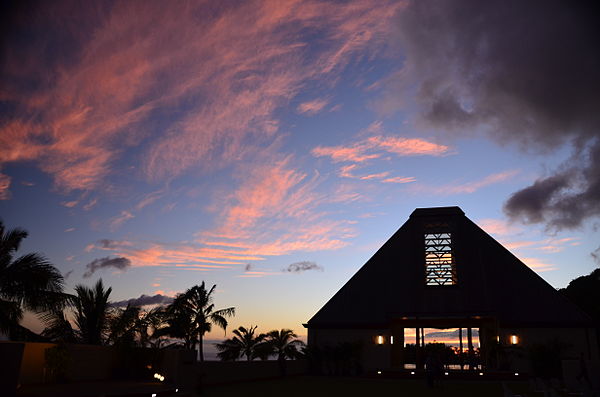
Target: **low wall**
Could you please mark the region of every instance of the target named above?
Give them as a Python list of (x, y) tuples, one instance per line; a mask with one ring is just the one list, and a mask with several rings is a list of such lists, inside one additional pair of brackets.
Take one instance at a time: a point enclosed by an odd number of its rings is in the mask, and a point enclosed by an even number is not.
[[(166, 381), (182, 386), (186, 385), (188, 390), (194, 390), (200, 385), (226, 383), (280, 377), (281, 373), (280, 363), (276, 360), (264, 361), (241, 361), (229, 362), (211, 361), (199, 362), (195, 361), (196, 352), (182, 349), (167, 349), (159, 351), (148, 349), (119, 350), (114, 347), (70, 344), (66, 346), (68, 361), (65, 377), (67, 382), (93, 381), (134, 377), (139, 378), (141, 372), (135, 371), (135, 367), (143, 370), (144, 379), (150, 380), (154, 371), (166, 376)], [(0, 354), (6, 389), (13, 387), (18, 383), (23, 385), (38, 384), (52, 381), (45, 366), (45, 351), (57, 344), (43, 343), (0, 342)], [(307, 360), (289, 360), (284, 362), (286, 375), (298, 375), (307, 373), (308, 365)], [(124, 374), (123, 369), (132, 369)]]
[[(266, 361), (238, 361), (230, 362), (208, 361), (195, 364), (200, 379), (203, 384), (213, 384), (244, 381), (269, 378), (273, 378), (281, 376), (279, 362), (275, 360), (270, 360)], [(307, 360), (285, 360), (285, 367), (286, 375), (299, 375), (307, 373), (308, 365)]]

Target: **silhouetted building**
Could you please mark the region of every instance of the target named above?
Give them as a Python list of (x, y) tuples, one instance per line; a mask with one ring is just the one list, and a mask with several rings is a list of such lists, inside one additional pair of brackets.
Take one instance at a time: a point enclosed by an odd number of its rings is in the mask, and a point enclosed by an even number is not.
[(360, 362), (364, 370), (421, 367), (425, 359), (422, 346), (429, 342), (423, 334), (425, 329), (439, 329), (452, 330), (463, 352), (459, 365), (477, 362), (474, 368), (496, 368), (526, 371), (530, 370), (529, 351), (533, 345), (555, 346), (563, 358), (578, 359), (582, 353), (587, 359), (597, 359), (598, 351), (591, 319), (483, 230), (465, 216), (459, 207), (416, 209), (407, 221), (373, 256), (305, 325), (308, 329), (308, 345), (314, 348), (334, 347), (347, 342), (361, 344)]

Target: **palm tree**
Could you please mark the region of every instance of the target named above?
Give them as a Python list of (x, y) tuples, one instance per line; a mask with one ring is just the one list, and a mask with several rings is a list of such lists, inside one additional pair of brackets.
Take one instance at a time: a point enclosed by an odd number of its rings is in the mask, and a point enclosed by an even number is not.
[(54, 342), (63, 343), (75, 343), (79, 341), (77, 333), (73, 328), (70, 322), (66, 317), (63, 310), (57, 309), (48, 312), (41, 316), (42, 321), (46, 326), (40, 335)]
[(134, 346), (136, 343), (136, 334), (139, 330), (140, 308), (135, 306), (128, 305), (125, 309), (116, 309), (108, 318), (108, 327), (109, 333), (107, 341), (109, 344), (125, 346)]
[(296, 359), (301, 358), (303, 354), (300, 349), (304, 346), (304, 343), (296, 338), (299, 336), (289, 329), (282, 329), (280, 330), (273, 330), (266, 334), (266, 339), (265, 343), (267, 351), (271, 354), (276, 354), (281, 376), (286, 376), (286, 359)]
[(258, 357), (266, 359), (268, 355), (268, 351), (262, 348), (264, 345), (265, 334), (260, 334), (255, 336), (255, 331), (257, 326), (246, 328), (241, 326), (233, 331), (234, 336), (233, 337), (215, 345), (218, 351), (217, 356), (224, 361), (233, 361), (245, 356), (248, 361), (250, 361)]
[(277, 360), (296, 359), (302, 356), (301, 348), (305, 345), (302, 341), (295, 338), (299, 336), (289, 329), (282, 329), (280, 330), (273, 330), (266, 334), (266, 343), (271, 347), (272, 354), (277, 355)]
[(204, 361), (203, 352), (203, 340), (204, 334), (212, 329), (212, 323), (225, 330), (228, 324), (226, 318), (235, 315), (235, 307), (230, 307), (225, 309), (215, 310), (212, 295), (215, 291), (216, 285), (214, 285), (207, 291), (203, 281), (202, 284), (194, 286), (177, 296), (173, 302), (167, 309), (168, 314), (169, 334), (173, 337), (182, 338), (186, 348), (195, 349), (197, 344), (199, 348), (200, 361)]
[(25, 310), (31, 310), (39, 313), (57, 308), (64, 302), (63, 285), (64, 280), (59, 271), (42, 256), (36, 253), (26, 254), (16, 258), (14, 256), (18, 250), (22, 241), (29, 235), (24, 229), (16, 228), (8, 231), (0, 220), (0, 332), (7, 333), (11, 336), (18, 330), (23, 328), (19, 324)]
[(142, 313), (136, 325), (136, 329), (139, 334), (140, 344), (142, 347), (151, 346), (149, 347), (159, 348), (162, 341), (161, 337), (166, 335), (167, 328), (165, 327), (166, 323), (166, 312), (164, 307), (159, 306), (154, 308), (149, 311)]
[(108, 326), (108, 312), (109, 306), (108, 299), (112, 290), (111, 286), (105, 290), (101, 278), (92, 289), (83, 285), (77, 285), (75, 288), (76, 296), (72, 299), (75, 310), (75, 322), (79, 330), (80, 336), (83, 343), (101, 345), (103, 340), (103, 336)]

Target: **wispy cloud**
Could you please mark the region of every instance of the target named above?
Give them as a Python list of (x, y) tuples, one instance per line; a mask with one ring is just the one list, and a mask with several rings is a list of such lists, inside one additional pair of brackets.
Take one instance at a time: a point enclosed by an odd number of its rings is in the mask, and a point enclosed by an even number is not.
[(333, 162), (346, 162), (361, 163), (365, 161), (382, 157), (386, 153), (391, 153), (400, 156), (416, 156), (421, 155), (440, 156), (449, 153), (450, 149), (448, 146), (438, 144), (421, 139), (415, 138), (407, 138), (387, 136), (372, 136), (347, 146), (317, 147), (312, 150), (313, 155), (319, 157), (330, 157)]
[(553, 264), (549, 263), (547, 263), (537, 258), (525, 257), (527, 258), (521, 258), (522, 261), (529, 267), (537, 272), (543, 272), (557, 270), (557, 266)]
[(489, 175), (479, 180), (464, 183), (454, 182), (436, 186), (421, 184), (416, 184), (411, 186), (411, 191), (414, 193), (426, 193), (438, 195), (470, 194), (488, 186), (509, 180), (519, 172), (518, 170), (510, 170)]
[(0, 200), (6, 200), (10, 199), (11, 195), (9, 190), (11, 182), (11, 178), (7, 175), (0, 173)]
[(313, 100), (301, 103), (297, 107), (297, 112), (301, 114), (305, 114), (311, 116), (316, 114), (320, 112), (329, 104), (329, 100), (324, 98), (318, 98)]
[(120, 212), (120, 214), (114, 217), (109, 220), (109, 226), (111, 231), (115, 231), (116, 230), (123, 224), (129, 220), (135, 218), (135, 217), (131, 212), (124, 210)]
[[(401, 5), (393, 1), (338, 4), (316, 1), (250, 1), (236, 4), (177, 4), (122, 2), (107, 6), (73, 9), (65, 6), (43, 5), (34, 10), (36, 18), (69, 31), (69, 45), (51, 63), (39, 61), (37, 57), (54, 39), (52, 29), (42, 31), (30, 30), (31, 38), (25, 45), (8, 49), (11, 55), (3, 71), (3, 99), (12, 102), (24, 117), (5, 123), (0, 130), (0, 163), (31, 161), (53, 177), (56, 186), (64, 191), (102, 189), (116, 164), (122, 166), (143, 157), (143, 165), (133, 168), (151, 181), (173, 178), (193, 168), (210, 170), (239, 160), (250, 146), (270, 141), (279, 128), (276, 111), (296, 96), (307, 82), (323, 78), (334, 85), (338, 74), (354, 59), (382, 52), (394, 27), (392, 19)], [(316, 30), (326, 39), (312, 48), (307, 33)], [(314, 102), (301, 108), (308, 112), (316, 112), (321, 104)], [(32, 76), (48, 76), (44, 84), (31, 84)], [(140, 145), (144, 156), (127, 156)], [(162, 109), (179, 109), (164, 117)]]
[(487, 218), (481, 219), (476, 222), (480, 227), (488, 233), (493, 235), (500, 236), (513, 235), (521, 231), (521, 228), (506, 221), (502, 219)]
[(301, 273), (307, 271), (313, 270), (324, 271), (323, 267), (314, 262), (310, 261), (303, 261), (299, 262), (293, 263), (281, 270), (284, 272), (295, 273)]

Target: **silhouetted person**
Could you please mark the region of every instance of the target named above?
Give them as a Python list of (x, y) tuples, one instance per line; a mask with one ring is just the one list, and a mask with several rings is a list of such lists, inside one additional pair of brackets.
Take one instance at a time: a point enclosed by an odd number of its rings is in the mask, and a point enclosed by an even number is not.
[(436, 386), (436, 381), (440, 381), (443, 370), (443, 364), (438, 355), (431, 352), (427, 357), (425, 365), (426, 367), (425, 372), (426, 382), (428, 387), (432, 388)]
[(580, 369), (578, 374), (576, 378), (578, 382), (582, 383), (582, 379), (583, 381), (584, 379), (588, 386), (592, 384), (591, 383), (589, 377), (586, 363), (584, 358), (584, 354), (580, 352)]

